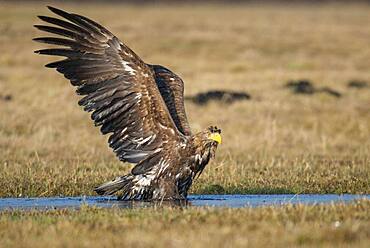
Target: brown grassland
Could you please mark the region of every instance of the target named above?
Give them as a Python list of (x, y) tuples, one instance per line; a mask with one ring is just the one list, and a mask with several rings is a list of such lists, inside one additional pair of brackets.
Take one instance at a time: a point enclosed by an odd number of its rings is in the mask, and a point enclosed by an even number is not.
[[(192, 187), (192, 193), (349, 193), (370, 194), (370, 88), (354, 89), (346, 87), (349, 81), (355, 79), (370, 82), (370, 5), (361, 4), (283, 5), (172, 5), (168, 6), (95, 4), (83, 5), (57, 3), (59, 7), (88, 16), (106, 26), (149, 63), (163, 64), (179, 74), (185, 82), (185, 95), (191, 95), (213, 89), (247, 91), (253, 99), (232, 104), (211, 103), (201, 107), (187, 101), (186, 106), (192, 130), (199, 131), (213, 123), (222, 128), (223, 144), (219, 147), (216, 158)], [(53, 59), (34, 55), (33, 51), (43, 47), (30, 40), (42, 34), (31, 27), (39, 22), (35, 16), (49, 14), (43, 3), (15, 4), (0, 2), (0, 197), (74, 195), (93, 195), (92, 188), (105, 181), (128, 172), (132, 166), (120, 163), (109, 149), (106, 140), (92, 124), (88, 114), (77, 105), (78, 97), (66, 79), (52, 70), (42, 67)], [(159, 209), (126, 211), (93, 209), (87, 208), (80, 211), (64, 210), (45, 212), (6, 212), (0, 214), (0, 238), (5, 245), (34, 246), (107, 246), (125, 244), (132, 246), (186, 246), (190, 241), (195, 247), (212, 243), (216, 246), (267, 246), (274, 243), (278, 246), (295, 245), (322, 246), (353, 245), (368, 247), (370, 240), (370, 206), (368, 200), (349, 205), (268, 207), (257, 209), (224, 210), (204, 209)], [(322, 93), (311, 95), (297, 95), (284, 88), (284, 84), (291, 79), (310, 79), (317, 87), (330, 87), (342, 93), (342, 97), (338, 98)]]
[(82, 210), (56, 210), (45, 212), (36, 211), (30, 212), (0, 212), (0, 230), (1, 246), (6, 247), (134, 247), (294, 247), (298, 246), (307, 247), (369, 247), (370, 223), (369, 215), (370, 201), (362, 201), (355, 204), (347, 205), (326, 205), (318, 206), (290, 205), (278, 208), (274, 207), (235, 209), (194, 208), (188, 209), (135, 209), (131, 210), (82, 208)]

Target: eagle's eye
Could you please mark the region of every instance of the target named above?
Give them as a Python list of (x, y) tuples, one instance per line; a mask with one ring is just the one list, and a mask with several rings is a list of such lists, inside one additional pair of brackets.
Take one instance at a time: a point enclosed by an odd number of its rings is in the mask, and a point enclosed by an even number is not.
[(211, 126), (207, 129), (212, 133), (219, 133), (220, 134), (221, 133), (221, 129), (217, 128), (217, 126)]

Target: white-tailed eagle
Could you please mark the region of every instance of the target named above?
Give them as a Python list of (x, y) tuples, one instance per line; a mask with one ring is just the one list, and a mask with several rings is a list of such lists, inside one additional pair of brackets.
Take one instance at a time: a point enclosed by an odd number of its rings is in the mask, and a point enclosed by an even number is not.
[(65, 57), (65, 59), (47, 64), (46, 67), (55, 68), (67, 78), (76, 89), (77, 94), (85, 96), (78, 102), (86, 111), (92, 112), (91, 117), (96, 126), (100, 126), (102, 134), (110, 134), (108, 142), (114, 152), (121, 161), (135, 164), (130, 174), (119, 177), (96, 188), (96, 192), (101, 195), (110, 195), (120, 191), (119, 199), (131, 200), (186, 199), (188, 191), (195, 177), (200, 175), (209, 161), (215, 154), (217, 147), (221, 142), (220, 129), (212, 126), (201, 132), (192, 135), (187, 119), (184, 107), (184, 86), (181, 78), (163, 66), (147, 64), (128, 47), (109, 31), (99, 24), (81, 15), (66, 12), (52, 7), (47, 7), (60, 18), (44, 16), (38, 17), (48, 25), (35, 25), (39, 30), (44, 31), (54, 36), (33, 39), (38, 42), (56, 45), (58, 47), (39, 50), (34, 52), (44, 55), (53, 55)]

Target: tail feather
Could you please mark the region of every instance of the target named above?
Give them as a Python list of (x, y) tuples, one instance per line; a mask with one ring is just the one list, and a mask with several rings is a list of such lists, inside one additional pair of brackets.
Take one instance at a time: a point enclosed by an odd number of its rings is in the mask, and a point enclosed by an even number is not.
[(148, 177), (144, 175), (134, 175), (131, 174), (119, 177), (118, 177), (111, 181), (107, 182), (96, 188), (94, 190), (97, 194), (102, 195), (112, 195), (120, 190), (120, 194), (118, 196), (118, 200), (147, 200), (152, 199), (153, 195), (153, 190), (154, 190), (151, 186), (152, 178)]
[[(126, 191), (132, 187), (132, 183), (133, 177), (132, 175), (125, 175), (127, 176), (118, 177), (111, 181), (105, 183), (94, 189), (95, 192), (100, 195), (111, 195), (123, 189), (127, 189), (122, 191)], [(123, 192), (124, 194), (126, 193), (124, 192)]]

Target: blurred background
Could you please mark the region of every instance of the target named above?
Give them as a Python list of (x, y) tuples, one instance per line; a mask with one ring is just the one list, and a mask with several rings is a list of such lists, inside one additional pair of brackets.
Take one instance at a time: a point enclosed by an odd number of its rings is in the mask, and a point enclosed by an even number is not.
[(78, 98), (69, 82), (56, 72), (42, 66), (53, 59), (35, 55), (33, 51), (44, 47), (31, 39), (45, 35), (31, 26), (40, 23), (36, 15), (52, 15), (45, 6), (50, 5), (89, 17), (106, 27), (139, 55), (147, 63), (164, 65), (178, 74), (185, 82), (186, 107), (190, 124), (194, 131), (199, 131), (211, 124), (222, 128), (223, 142), (214, 161), (191, 190), (197, 193), (370, 193), (370, 4), (366, 1), (186, 1), (0, 1), (0, 180), (1, 196), (32, 196), (93, 194), (91, 189), (102, 182), (127, 172), (131, 167), (119, 162), (108, 147), (106, 140), (92, 124), (89, 116), (77, 104)]

